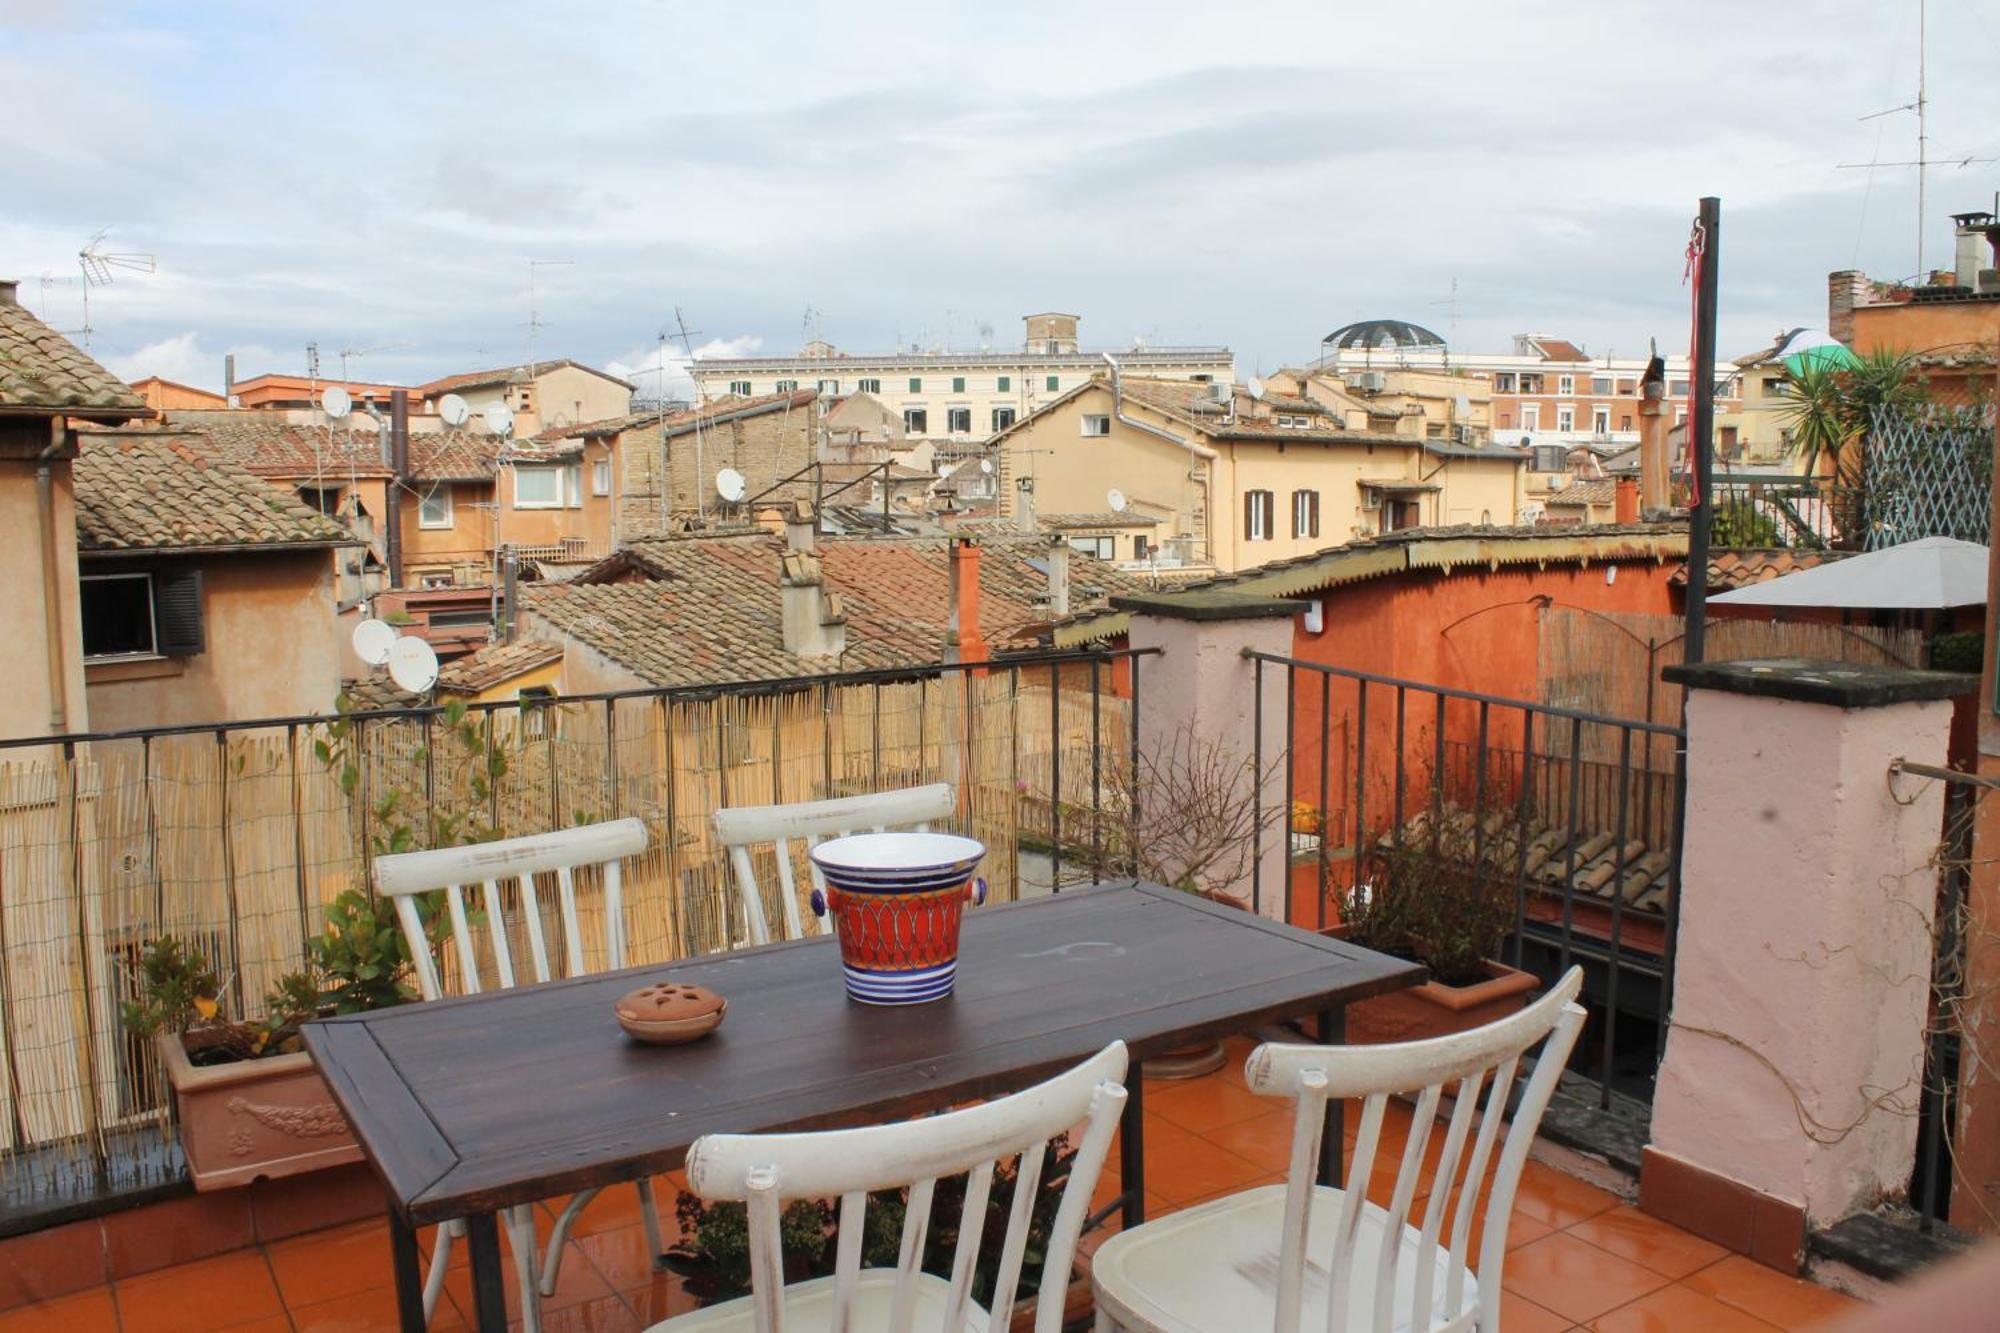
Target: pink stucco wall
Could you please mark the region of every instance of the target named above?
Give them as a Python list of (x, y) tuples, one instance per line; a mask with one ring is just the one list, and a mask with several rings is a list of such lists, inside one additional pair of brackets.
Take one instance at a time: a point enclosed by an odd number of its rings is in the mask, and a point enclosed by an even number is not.
[[(1279, 654), (1290, 652), (1293, 629), (1289, 616), (1200, 622), (1134, 613), (1128, 642), (1135, 649), (1158, 647), (1162, 653), (1146, 658), (1139, 675), (1139, 745), (1141, 754), (1166, 755), (1188, 734), (1216, 741), (1247, 764), (1254, 754), (1256, 664), (1241, 655), (1245, 648)], [(1264, 915), (1284, 920), (1286, 900), (1283, 754), (1286, 681), (1282, 668), (1265, 668), (1262, 808), (1267, 822), (1262, 837), (1260, 908)], [(1248, 873), (1222, 891), (1247, 907), (1252, 901), (1252, 879)]]
[(1814, 1226), (1834, 1221), (1908, 1185), (1914, 1156), (1936, 879), (1928, 864), (1939, 835), (1942, 795), (1937, 783), (1888, 778), (1892, 758), (1943, 764), (1952, 709), (1947, 701), (1858, 709), (1697, 689), (1688, 700), (1689, 790), (1672, 1026), (1654, 1102), (1654, 1148), (1803, 1208)]

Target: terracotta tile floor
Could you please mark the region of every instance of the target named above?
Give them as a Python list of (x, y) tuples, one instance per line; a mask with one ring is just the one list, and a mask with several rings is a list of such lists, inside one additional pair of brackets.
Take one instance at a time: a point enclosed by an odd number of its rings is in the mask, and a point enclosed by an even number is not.
[[(1776, 1273), (1623, 1205), (1616, 1197), (1532, 1161), (1525, 1169), (1510, 1229), (1503, 1316), (1507, 1333), (1593, 1329), (1616, 1333), (1713, 1332), (1811, 1328), (1852, 1305), (1847, 1297)], [(385, 1230), (370, 1221), (174, 1267), (33, 1307), (0, 1313), (0, 1333), (56, 1330), (62, 1333), (191, 1333), (225, 1329), (248, 1333), (372, 1333), (395, 1328)], [(1242, 1188), (1281, 1179), (1289, 1151), (1289, 1110), (1246, 1091), (1239, 1071), (1248, 1042), (1234, 1042), (1225, 1068), (1199, 1081), (1146, 1084), (1149, 1213), (1156, 1214)], [(676, 1278), (650, 1268), (634, 1190), (616, 1189), (600, 1194), (574, 1227), (557, 1295), (543, 1304), (548, 1333), (628, 1333), (689, 1307)], [(461, 1330), (469, 1325), (469, 1274), (458, 1246), (434, 1329)], [(1393, 1163), (1409, 1125), (1409, 1109), (1394, 1104), (1385, 1119), (1380, 1157)], [(1393, 1165), (1376, 1170), (1370, 1195), (1386, 1203)], [(670, 1230), (673, 1178), (664, 1178), (659, 1192)], [(1114, 1148), (1101, 1199), (1116, 1191)], [(1359, 1116), (1347, 1116), (1350, 1140)], [(543, 1235), (553, 1217), (543, 1210)]]

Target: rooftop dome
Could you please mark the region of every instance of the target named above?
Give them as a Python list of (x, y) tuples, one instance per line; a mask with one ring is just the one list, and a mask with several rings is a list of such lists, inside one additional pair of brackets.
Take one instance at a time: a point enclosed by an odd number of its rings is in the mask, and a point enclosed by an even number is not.
[(1444, 347), (1445, 339), (1427, 328), (1400, 320), (1366, 320), (1345, 325), (1322, 339), (1322, 345), (1330, 344), (1340, 348), (1389, 348)]

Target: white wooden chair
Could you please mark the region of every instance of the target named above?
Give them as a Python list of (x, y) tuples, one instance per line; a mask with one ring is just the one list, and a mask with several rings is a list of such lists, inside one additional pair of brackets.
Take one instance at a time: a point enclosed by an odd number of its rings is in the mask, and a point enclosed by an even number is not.
[[(631, 818), (548, 833), (466, 846), (388, 855), (374, 861), (377, 891), (393, 902), (426, 1001), (447, 993), (428, 944), (415, 898), (442, 889), (456, 961), (456, 993), (471, 994), (486, 988), (484, 975), (498, 988), (626, 966), (620, 860), (644, 852), (649, 840), (643, 821)], [(524, 1328), (532, 1333), (539, 1327), (535, 1230), (531, 1205), (502, 1212), (521, 1292)], [(599, 866), (602, 886), (600, 954), (588, 960), (574, 872)], [(574, 1196), (557, 1217), (539, 1276), (539, 1292), (553, 1295), (567, 1233), (576, 1216), (599, 1192), (594, 1189)], [(433, 1312), (443, 1287), (453, 1238), (464, 1233), (461, 1223), (439, 1226), (423, 1295), (426, 1317)], [(663, 1252), (660, 1222), (650, 1181), (637, 1182), (647, 1240), (655, 1260)], [(545, 919), (545, 900), (536, 883), (536, 875), (555, 875), (554, 922)], [(482, 892), (472, 911), (483, 911), (483, 936), (468, 913), (467, 896), (476, 884)], [(553, 952), (547, 932), (552, 923), (561, 931)], [(511, 925), (506, 886), (515, 882)], [(527, 957), (515, 956), (523, 937)]]
[[(1040, 1174), (1050, 1139), (1084, 1125), (1048, 1241), (1035, 1313), (1035, 1333), (1059, 1333), (1069, 1273), (1091, 1196), (1125, 1101), (1126, 1048), (1115, 1041), (1086, 1062), (1025, 1092), (928, 1118), (867, 1128), (795, 1134), (706, 1136), (695, 1143), (686, 1165), (691, 1189), (705, 1199), (747, 1203), (752, 1295), (654, 1324), (648, 1333), (802, 1333), (809, 1329), (901, 1333), (978, 1333), (1009, 1328)], [(790, 1199), (840, 1198), (835, 1273), (786, 1287), (780, 1233), (781, 1207)], [(973, 1300), (972, 1288), (995, 1167), (1018, 1154), (1019, 1164), (990, 1312)], [(969, 1173), (950, 1280), (920, 1271), (937, 1180)], [(909, 1189), (896, 1269), (862, 1269), (863, 1232), (869, 1191)]]
[[(774, 841), (785, 940), (799, 939), (807, 932), (801, 918), (791, 842), (800, 839), (807, 850), (830, 837), (863, 831), (879, 832), (894, 828), (928, 832), (932, 821), (949, 818), (956, 810), (952, 785), (941, 783), (856, 796), (793, 804), (721, 808), (713, 814), (715, 833), (728, 852), (747, 923), (749, 945), (762, 945), (773, 939), (753, 864), (752, 846)], [(824, 892), (823, 879), (807, 858), (813, 888)], [(830, 918), (820, 918), (817, 933), (830, 933)]]
[[(1250, 1056), (1245, 1070), (1253, 1091), (1296, 1099), (1288, 1182), (1238, 1193), (1119, 1233), (1096, 1250), (1092, 1265), (1099, 1333), (1294, 1333), (1469, 1332), (1498, 1330), (1507, 1226), (1521, 1167), (1585, 1015), (1575, 1003), (1582, 972), (1574, 967), (1550, 992), (1521, 1012), (1474, 1031), (1424, 1041), (1370, 1046), (1261, 1045)], [(1363, 1098), (1362, 1114), (1344, 1190), (1313, 1183), (1330, 1098)], [(1389, 1097), (1416, 1092), (1412, 1121), (1387, 1209), (1365, 1200)], [(1420, 1226), (1411, 1222), (1412, 1204), (1445, 1092), (1455, 1097)], [(1544, 1041), (1505, 1133), (1490, 1181), (1487, 1175), (1521, 1057)], [(1483, 1192), (1486, 1197), (1476, 1274), (1469, 1262), (1469, 1232)], [(1483, 1111), (1476, 1111), (1483, 1082), (1488, 1090)]]

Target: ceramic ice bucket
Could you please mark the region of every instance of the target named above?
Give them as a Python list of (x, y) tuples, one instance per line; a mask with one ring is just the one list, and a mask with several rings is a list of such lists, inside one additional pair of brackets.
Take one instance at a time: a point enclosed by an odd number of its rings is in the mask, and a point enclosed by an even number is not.
[(852, 835), (821, 843), (809, 853), (827, 887), (812, 894), (812, 910), (821, 915), (831, 914), (841, 953), (846, 989), (853, 999), (876, 1005), (916, 1004), (950, 995), (955, 979), (960, 924), (966, 902), (983, 903), (986, 883), (973, 875), (986, 850), (976, 839), (937, 833), (887, 832)]

